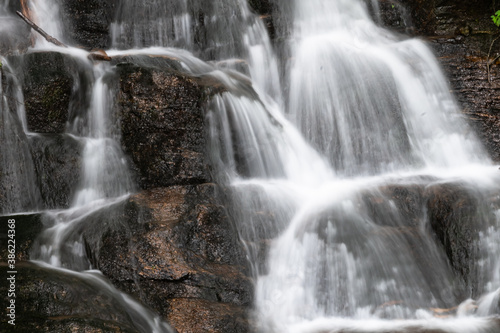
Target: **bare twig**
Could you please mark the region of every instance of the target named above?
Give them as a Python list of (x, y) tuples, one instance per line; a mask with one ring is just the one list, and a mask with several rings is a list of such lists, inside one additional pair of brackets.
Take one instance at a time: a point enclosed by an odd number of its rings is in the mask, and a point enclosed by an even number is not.
[(27, 17), (25, 15), (18, 11), (16, 11), (16, 14), (22, 18), (27, 24), (37, 32), (43, 36), (46, 40), (55, 45), (63, 47), (67, 47), (67, 46), (55, 38), (51, 36), (48, 34), (33, 22)]

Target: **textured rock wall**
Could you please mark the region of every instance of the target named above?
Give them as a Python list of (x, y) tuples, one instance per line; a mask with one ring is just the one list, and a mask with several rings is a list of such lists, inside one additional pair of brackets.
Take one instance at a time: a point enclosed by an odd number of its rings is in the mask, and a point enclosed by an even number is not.
[[(10, 114), (16, 114), (18, 107), (24, 107), (28, 131), (39, 134), (25, 137), (21, 127), (16, 129), (18, 136), (22, 137), (29, 148), (31, 156), (25, 162), (33, 165), (37, 184), (41, 197), (40, 209), (67, 208), (80, 178), (80, 168), (82, 144), (76, 139), (64, 134), (76, 96), (85, 93), (84, 89), (78, 93), (74, 89), (74, 81), (78, 74), (78, 66), (75, 60), (68, 56), (54, 52), (40, 52), (8, 57), (9, 67), (8, 71), (17, 78), (17, 82), (22, 88), (22, 97), (16, 95), (14, 80), (4, 80), (4, 84), (11, 84), (4, 92), (10, 105)], [(5, 188), (0, 191), (0, 196), (10, 195), (8, 188), (12, 191), (27, 191), (27, 189), (18, 189), (19, 184), (7, 184), (8, 177), (0, 177), (0, 182)], [(0, 123), (0, 127), (6, 126)]]
[(204, 106), (210, 94), (210, 87), (203, 87), (199, 81), (176, 70), (175, 63), (166, 59), (157, 59), (151, 58), (150, 61), (154, 61), (154, 67), (139, 66), (126, 62), (118, 65), (120, 88), (118, 97), (119, 115), (121, 122), (123, 148), (132, 161), (132, 165), (141, 188), (149, 188), (173, 185), (200, 184), (211, 181), (206, 155), (204, 123)]
[(120, 0), (59, 0), (61, 4), (61, 8), (64, 25), (67, 27), (67, 35), (72, 44), (88, 49), (100, 48), (105, 49), (111, 47), (110, 25), (113, 20), (116, 9), (119, 4)]
[[(253, 284), (250, 280), (247, 259), (236, 232), (218, 198), (219, 186), (213, 183), (206, 151), (205, 110), (210, 97), (222, 89), (219, 83), (181, 73), (179, 62), (169, 59), (143, 56), (114, 58), (117, 73), (106, 77), (116, 86), (116, 107), (113, 111), (122, 133), (121, 143), (140, 190), (125, 203), (102, 213), (89, 214), (81, 224), (88, 256), (94, 267), (98, 267), (119, 289), (131, 294), (165, 318), (180, 332), (245, 332), (249, 330), (248, 313), (252, 302)], [(23, 85), (28, 127), (37, 134), (28, 141), (39, 188), (46, 208), (68, 208), (71, 196), (78, 184), (81, 161), (81, 143), (64, 134), (68, 121), (80, 107), (85, 109), (89, 103), (73, 89), (75, 82), (86, 76), (68, 56), (55, 53), (34, 53), (24, 56), (12, 56), (9, 60)], [(18, 309), (24, 317), (20, 324), (27, 330), (44, 327), (61, 333), (69, 328), (131, 331), (130, 323), (112, 314), (114, 310), (120, 312), (111, 298), (102, 300), (104, 308), (109, 300), (112, 310), (98, 314), (99, 309), (84, 311), (67, 310), (71, 301), (81, 293), (88, 294), (85, 280), (61, 277), (35, 267), (22, 266), (20, 283), (27, 289), (20, 296), (26, 305)], [(14, 217), (19, 228), (17, 260), (21, 263), (28, 259), (35, 240), (44, 226), (53, 223), (39, 215), (2, 217), (2, 221)], [(7, 240), (7, 231), (2, 229), (0, 233), (2, 244)], [(7, 253), (1, 250), (0, 261), (6, 261)], [(81, 301), (94, 307), (90, 297)], [(89, 88), (80, 84), (83, 96)], [(53, 300), (49, 295), (53, 290), (58, 296)], [(57, 103), (43, 102), (56, 97)], [(49, 121), (51, 111), (58, 116)], [(95, 319), (79, 320), (80, 315)], [(65, 320), (53, 320), (52, 317), (65, 317)]]
[(144, 57), (134, 58), (127, 57), (114, 59), (118, 64), (119, 88), (117, 104), (122, 133), (122, 144), (141, 188), (146, 189), (131, 198), (127, 213), (129, 232), (113, 231), (105, 235), (98, 259), (99, 268), (120, 288), (135, 295), (162, 315), (180, 332), (243, 332), (248, 330), (247, 312), (252, 300), (253, 286), (248, 276), (248, 264), (237, 234), (217, 196), (218, 186), (212, 183), (206, 148), (205, 109), (211, 95), (221, 88), (206, 84), (205, 80), (187, 75), (179, 71), (180, 65), (171, 59)]

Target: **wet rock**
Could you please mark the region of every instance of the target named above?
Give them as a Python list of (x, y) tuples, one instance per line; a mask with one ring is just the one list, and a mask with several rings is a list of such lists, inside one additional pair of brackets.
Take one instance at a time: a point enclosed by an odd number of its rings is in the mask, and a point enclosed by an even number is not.
[(203, 85), (200, 80), (177, 71), (171, 60), (165, 59), (163, 67), (138, 65), (123, 63), (118, 66), (120, 81), (120, 88), (118, 100), (122, 134), (122, 146), (132, 161), (132, 167), (137, 176), (140, 187), (145, 189), (173, 185), (200, 184), (211, 180), (206, 157), (206, 140), (204, 126), (204, 110), (212, 88)]
[(24, 23), (17, 17), (13, 15), (3, 16), (0, 12), (0, 55), (6, 55), (17, 54), (25, 52), (29, 46), (31, 46), (30, 34), (30, 30), (29, 26)]
[(456, 272), (463, 278), (473, 295), (477, 295), (478, 292), (474, 266), (477, 261), (478, 250), (475, 243), (479, 236), (480, 231), (482, 231), (486, 225), (491, 225), (495, 218), (491, 212), (491, 209), (484, 209), (488, 204), (488, 200), (483, 200), (479, 195), (463, 184), (446, 183), (444, 184), (436, 184), (428, 187), (425, 192), (426, 202), (426, 206), (428, 213), (429, 222), (437, 237), (443, 246), (450, 263)]
[(115, 12), (118, 6), (119, 0), (63, 0), (61, 4), (63, 23), (68, 29), (66, 36), (78, 46), (88, 49), (93, 49), (97, 48), (106, 49), (111, 47), (110, 26), (113, 20)]
[[(275, 32), (274, 21), (275, 17), (278, 13), (278, 11), (275, 11), (276, 7), (272, 0), (248, 0), (248, 3), (251, 10), (259, 15), (267, 30), (270, 38), (274, 39), (276, 34)], [(273, 10), (275, 12), (273, 15)]]
[(413, 25), (412, 18), (406, 6), (398, 1), (385, 0), (381, 0), (379, 3), (379, 17), (375, 14), (374, 16), (375, 21), (380, 20), (383, 26), (388, 27), (392, 30), (401, 33), (413, 33)]
[[(28, 263), (17, 263), (16, 268), (16, 315), (15, 326), (8, 324), (6, 320), (2, 320), (0, 328), (2, 332), (129, 332), (137, 332), (133, 318), (128, 315), (125, 305), (109, 290), (99, 288), (97, 283), (90, 279), (83, 278), (77, 274), (66, 271), (58, 271), (41, 267)], [(5, 278), (0, 281), (1, 302), (8, 305), (8, 282)], [(0, 265), (3, 270), (7, 270), (6, 265)]]
[[(14, 240), (15, 246), (15, 257), (16, 261), (25, 261), (29, 259), (30, 250), (37, 235), (42, 231), (44, 218), (39, 214), (24, 214), (22, 215), (18, 215), (0, 216), (0, 262), (6, 263), (8, 259), (8, 245), (13, 243), (9, 243), (9, 239)], [(15, 229), (9, 228), (8, 221), (13, 219), (15, 222)], [(13, 234), (7, 230), (15, 230), (13, 239), (8, 236)]]
[(15, 73), (20, 77), (23, 84), (24, 103), (26, 114), (28, 130), (38, 133), (60, 133), (64, 132), (69, 111), (73, 87), (74, 78), (71, 72), (75, 66), (71, 58), (62, 54), (54, 52), (36, 52), (17, 57), (9, 57), (9, 61), (15, 69)]
[[(468, 26), (485, 27), (492, 24), (490, 16), (494, 14), (494, 10), (492, 2), (487, 0), (482, 0), (471, 3), (470, 1), (462, 0), (452, 1), (454, 0), (418, 0), (416, 1), (403, 1), (402, 3), (409, 8), (413, 21), (416, 34), (421, 35), (431, 35), (450, 36), (468, 30), (463, 28)], [(475, 21), (472, 17), (478, 17), (478, 15), (487, 20)]]
[(252, 9), (257, 13), (261, 15), (270, 15), (272, 10), (272, 1), (268, 0), (248, 0), (248, 3), (251, 9)]
[[(77, 68), (75, 62), (69, 57), (58, 53), (42, 52), (18, 56), (9, 56), (2, 72), (3, 89), (10, 111), (2, 114), (0, 126), (4, 134), (0, 139), (6, 149), (1, 152), (3, 162), (0, 166), (0, 211), (7, 213), (15, 211), (30, 211), (47, 208), (64, 208), (69, 206), (72, 194), (79, 179), (81, 145), (73, 138), (55, 133), (64, 132), (71, 108), (78, 102), (73, 93), (73, 71)], [(24, 107), (26, 111), (27, 126), (30, 131), (52, 134), (26, 136), (21, 121), (18, 117), (18, 109)], [(83, 87), (77, 94), (85, 94)], [(23, 92), (24, 98), (18, 93), (18, 89)]]
[(15, 94), (15, 87), (9, 84), (12, 78), (12, 75), (5, 75), (8, 71), (5, 66), (0, 69), (2, 82), (1, 92), (6, 102), (2, 106), (2, 112), (0, 112), (0, 148), (0, 214), (6, 214), (14, 212), (33, 211), (37, 209), (41, 206), (41, 198), (38, 189), (32, 185), (36, 182), (35, 172), (28, 140), (16, 112), (19, 104)]
[(69, 208), (75, 190), (80, 180), (82, 143), (70, 136), (66, 135), (50, 135), (31, 136), (30, 140), (30, 146), (37, 176), (37, 184), (40, 191), (44, 206), (48, 209), (61, 208)]
[[(125, 216), (125, 226), (118, 230), (111, 230), (105, 235), (96, 261), (99, 268), (119, 288), (135, 295), (168, 319), (174, 318), (172, 323), (179, 332), (186, 332), (186, 322), (180, 320), (183, 316), (188, 320), (198, 320), (194, 313), (203, 313), (208, 319), (195, 325), (200, 331), (193, 329), (188, 332), (201, 332), (206, 325), (239, 327), (246, 322), (246, 311), (252, 300), (253, 287), (249, 278), (246, 258), (243, 250), (222, 206), (218, 205), (214, 198), (215, 184), (204, 184), (193, 186), (175, 186), (145, 191), (131, 197), (126, 207)], [(233, 331), (245, 332), (247, 328)], [(188, 302), (190, 306), (184, 307), (184, 302)]]
[[(424, 185), (416, 183), (408, 185), (402, 184), (391, 184), (383, 186), (375, 191), (367, 191), (362, 196), (363, 201), (369, 214), (375, 223), (382, 226), (389, 226), (396, 227), (400, 226), (411, 227), (416, 227), (422, 222), (423, 216), (422, 208), (424, 203)], [(398, 213), (393, 215), (389, 214), (392, 210)]]
[(198, 332), (203, 332), (214, 333), (219, 332), (236, 333), (248, 331), (248, 322), (243, 319), (245, 316), (243, 309), (239, 309), (229, 305), (202, 300), (198, 300), (186, 298), (180, 298), (171, 300), (167, 316), (168, 320), (176, 329), (179, 333)]

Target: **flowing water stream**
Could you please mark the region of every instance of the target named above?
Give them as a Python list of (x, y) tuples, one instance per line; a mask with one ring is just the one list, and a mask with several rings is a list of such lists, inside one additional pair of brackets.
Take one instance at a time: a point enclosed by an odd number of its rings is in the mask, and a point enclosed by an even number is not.
[[(234, 199), (231, 215), (247, 248), (256, 282), (254, 315), (260, 332), (380, 332), (434, 330), (453, 333), (494, 332), (489, 320), (497, 311), (500, 295), (500, 211), (487, 203), (500, 184), (498, 172), (460, 116), (459, 109), (433, 54), (421, 40), (403, 40), (377, 25), (368, 14), (367, 3), (360, 0), (276, 0), (276, 7), (285, 9), (280, 19), (290, 38), (282, 53), (291, 55), (289, 59), (277, 59), (263, 24), (243, 0), (227, 0), (215, 2), (178, 0), (158, 1), (122, 1), (111, 28), (114, 49), (108, 55), (157, 54), (177, 58), (188, 73), (212, 76), (224, 84), (227, 91), (212, 98), (207, 116), (210, 156), (222, 182), (230, 186)], [(82, 237), (86, 215), (121, 204), (135, 188), (119, 144), (120, 135), (111, 112), (116, 91), (106, 78), (114, 71), (108, 64), (93, 65), (80, 50), (55, 48), (39, 40), (34, 49), (48, 48), (71, 55), (88, 77), (89, 104), (85, 110), (73, 110), (65, 134), (82, 144), (82, 176), (69, 209), (45, 211), (51, 222), (36, 243), (31, 259), (50, 267), (78, 274), (116, 297), (142, 332), (167, 332), (171, 329), (156, 315), (118, 291), (96, 273), (85, 253)], [(458, 185), (479, 203), (473, 217), (481, 227), (475, 243), (474, 261), (465, 280), (457, 277), (431, 231), (429, 214), (424, 203), (417, 203), (410, 219), (405, 207), (388, 193), (393, 190), (423, 193), (443, 184)], [(30, 186), (33, 169), (25, 139), (38, 134), (28, 132), (22, 105), (1, 100), (2, 127), (18, 134), (5, 136), (21, 138), (2, 148), (2, 162), (18, 185), (30, 189), (29, 195), (10, 199), (1, 214), (40, 210), (39, 190)], [(47, 1), (37, 0), (33, 9), (43, 29), (64, 41), (57, 7)], [(457, 307), (456, 316), (438, 320), (431, 309)], [(16, 90), (19, 102), (24, 97), (14, 74), (7, 86)], [(244, 86), (237, 77), (252, 81), (252, 90)], [(18, 120), (12, 120), (12, 108), (17, 107)]]

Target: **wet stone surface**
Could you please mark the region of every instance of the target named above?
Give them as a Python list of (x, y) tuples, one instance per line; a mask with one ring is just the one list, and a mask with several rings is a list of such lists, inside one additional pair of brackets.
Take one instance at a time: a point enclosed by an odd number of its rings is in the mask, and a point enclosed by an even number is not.
[(119, 5), (119, 0), (61, 0), (61, 6), (62, 16), (64, 25), (68, 29), (66, 34), (74, 45), (88, 49), (95, 49), (97, 48), (106, 49), (111, 47), (110, 25), (113, 21), (115, 13)]
[[(15, 327), (2, 320), (0, 324), (0, 331), (5, 332), (52, 332), (57, 333), (70, 332), (124, 332), (131, 333), (137, 331), (133, 323), (133, 319), (128, 316), (122, 304), (110, 292), (97, 287), (95, 283), (71, 273), (43, 268), (30, 263), (23, 262), (17, 264), (16, 285), (16, 314)], [(9, 286), (6, 279), (2, 279), (0, 283), (0, 299), (4, 305), (9, 301), (8, 292)], [(0, 264), (0, 269), (7, 270), (7, 265)]]
[[(56, 52), (37, 52), (21, 56), (9, 57), (9, 61), (13, 66), (23, 88), (24, 104), (26, 114), (28, 130), (37, 133), (60, 133), (64, 132), (68, 118), (73, 87), (74, 79), (72, 72), (76, 65), (73, 60), (69, 57)], [(23, 101), (17, 101), (17, 103), (23, 103)]]
[(79, 184), (81, 171), (81, 153), (83, 149), (83, 144), (69, 135), (46, 135), (34, 136), (30, 138), (30, 146), (37, 176), (37, 184), (40, 191), (44, 206), (48, 209), (61, 208), (69, 208), (75, 191)]
[(24, 214), (20, 215), (12, 215), (0, 216), (0, 263), (6, 263), (8, 258), (8, 225), (7, 221), (11, 220), (15, 220), (15, 243), (16, 247), (15, 252), (15, 257), (16, 261), (25, 261), (29, 259), (30, 251), (34, 241), (43, 228), (44, 219), (41, 214)]
[(137, 177), (140, 187), (145, 189), (180, 184), (199, 184), (212, 181), (206, 155), (205, 112), (206, 103), (211, 93), (210, 89), (200, 84), (199, 80), (181, 73), (172, 67), (172, 62), (167, 59), (161, 68), (143, 65), (139, 66), (132, 63), (122, 63), (118, 65), (120, 88), (118, 99), (119, 110), (118, 115), (121, 120), (122, 146), (132, 161), (132, 168)]
[[(253, 285), (248, 276), (248, 266), (244, 252), (222, 206), (218, 205), (214, 197), (215, 184), (204, 184), (195, 186), (175, 186), (145, 191), (131, 197), (126, 206), (125, 215), (126, 225), (119, 230), (111, 230), (104, 235), (96, 263), (99, 268), (119, 288), (135, 296), (167, 318), (179, 332), (190, 332), (189, 327), (195, 327), (203, 331), (209, 327), (228, 327), (224, 332), (243, 332), (248, 329), (247, 312), (252, 301)], [(206, 319), (199, 323), (201, 313)]]

